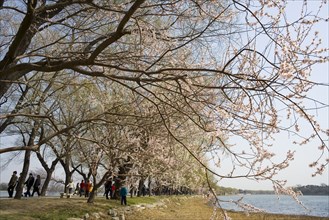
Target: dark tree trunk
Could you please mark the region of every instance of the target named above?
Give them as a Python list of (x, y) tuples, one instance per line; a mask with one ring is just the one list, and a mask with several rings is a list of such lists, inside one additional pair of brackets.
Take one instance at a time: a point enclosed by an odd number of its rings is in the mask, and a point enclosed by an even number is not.
[[(20, 176), (21, 176), (14, 199), (21, 199), (23, 191), (23, 186), (29, 170), (30, 163), (31, 151), (30, 150), (26, 150), (25, 153), (24, 160), (23, 169)], [(36, 122), (31, 132), (28, 142), (26, 143), (24, 138), (24, 134), (22, 134), (23, 138), (23, 142), (26, 146), (30, 146), (33, 145), (36, 133), (39, 127), (39, 123), (37, 122)]]
[(70, 171), (69, 163), (66, 161), (68, 161), (66, 157), (66, 160), (64, 161), (61, 159), (59, 160), (64, 170), (65, 174), (64, 186), (63, 191), (65, 194), (67, 191), (67, 186), (69, 183), (71, 179), (72, 175), (72, 173)]
[(126, 175), (130, 169), (130, 166), (126, 164), (123, 165), (119, 167), (118, 176), (119, 177), (115, 178), (115, 188), (116, 190), (114, 194), (114, 199), (120, 199), (120, 190), (121, 188), (124, 184), (126, 179)]
[(142, 194), (142, 192), (144, 184), (144, 177), (141, 177), (140, 181), (139, 179), (139, 184), (138, 188), (137, 197), (140, 197)]
[[(6, 68), (7, 69), (16, 65), (17, 61), (16, 57), (21, 55), (25, 53), (29, 46), (33, 38), (38, 31), (41, 26), (49, 19), (55, 16), (59, 13), (66, 7), (72, 3), (65, 4), (57, 3), (53, 5), (54, 10), (47, 10), (46, 7), (37, 11), (39, 14), (35, 14), (36, 10), (34, 10), (36, 6), (35, 1), (29, 1), (27, 7), (27, 11), (13, 40), (7, 52), (4, 56), (0, 62), (0, 71), (6, 72)], [(0, 99), (4, 96), (14, 81), (16, 81), (29, 72), (25, 70), (18, 70), (13, 73), (9, 74), (4, 74), (0, 78)], [(0, 6), (1, 8), (5, 0), (0, 0)]]
[(98, 184), (97, 182), (96, 175), (93, 175), (93, 189), (89, 196), (88, 201), (87, 199), (87, 203), (94, 203), (95, 198), (97, 190), (102, 186), (109, 177), (111, 172), (107, 171), (102, 178)]
[(59, 158), (56, 158), (52, 163), (50, 168), (49, 169), (48, 165), (42, 156), (39, 152), (36, 152), (38, 158), (42, 166), (45, 170), (47, 174), (46, 173), (46, 178), (42, 186), (41, 192), (41, 196), (45, 196), (46, 194), (47, 189), (51, 179), (52, 174), (54, 171), (57, 164), (59, 160)]
[(89, 195), (87, 202), (88, 203), (94, 203), (95, 198), (97, 190), (99, 186), (97, 183), (96, 185), (97, 179), (96, 180), (97, 171), (94, 176), (93, 174), (93, 188)]
[(25, 151), (24, 162), (22, 171), (20, 176), (20, 180), (17, 187), (15, 188), (17, 189), (16, 192), (14, 199), (21, 199), (23, 192), (23, 186), (29, 170), (30, 162), (31, 151)]
[(68, 169), (68, 171), (64, 169), (65, 171), (65, 175), (66, 173), (65, 177), (64, 192), (67, 193), (68, 193), (68, 190), (67, 185), (70, 183), (72, 175), (70, 171)]
[(95, 190), (93, 187), (93, 189), (90, 193), (88, 198), (87, 203), (94, 203), (96, 192), (95, 194)]
[(67, 193), (67, 186), (71, 180), (73, 172), (75, 171), (74, 168), (71, 172), (70, 170), (70, 166), (72, 158), (71, 155), (71, 150), (72, 142), (71, 138), (69, 138), (66, 143), (62, 142), (64, 147), (66, 150), (64, 158), (59, 160), (64, 170), (65, 174), (64, 187), (63, 189), (64, 193)]
[(41, 196), (45, 196), (46, 194), (47, 189), (51, 180), (52, 173), (54, 172), (54, 169), (51, 169), (47, 170), (47, 175), (45, 180), (44, 181), (41, 191)]

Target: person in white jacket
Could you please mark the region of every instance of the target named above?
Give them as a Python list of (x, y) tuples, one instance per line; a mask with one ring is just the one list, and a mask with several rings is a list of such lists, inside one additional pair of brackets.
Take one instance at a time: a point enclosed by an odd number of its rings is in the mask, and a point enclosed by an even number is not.
[(69, 192), (69, 194), (72, 194), (74, 186), (74, 182), (71, 180), (69, 184), (67, 185)]

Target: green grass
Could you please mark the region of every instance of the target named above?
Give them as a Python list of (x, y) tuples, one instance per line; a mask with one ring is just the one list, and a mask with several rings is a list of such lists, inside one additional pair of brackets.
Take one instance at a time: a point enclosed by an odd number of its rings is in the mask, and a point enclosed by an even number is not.
[(111, 200), (107, 200), (103, 198), (97, 198), (94, 204), (88, 204), (85, 198), (73, 198), (69, 199), (63, 198), (62, 199), (56, 198), (43, 198), (31, 198), (18, 200), (10, 199), (0, 199), (0, 219), (16, 220), (21, 219), (66, 219), (70, 217), (81, 217), (85, 214), (89, 212), (94, 212), (105, 211), (112, 207), (120, 206), (119, 201)]
[(151, 204), (155, 203), (165, 197), (159, 196), (161, 197), (151, 197), (147, 196), (145, 197), (134, 197), (132, 198), (128, 197), (127, 200), (128, 205), (145, 204)]
[[(55, 219), (62, 220), (72, 217), (83, 217), (86, 213), (99, 212), (104, 212), (106, 213), (108, 209), (113, 208), (121, 207), (119, 200), (107, 200), (103, 197), (97, 197), (92, 205), (86, 202), (86, 198), (80, 197), (74, 197), (69, 199), (65, 198), (60, 199), (60, 198), (35, 197), (33, 198), (24, 198), (20, 200), (10, 199), (0, 199), (0, 220), (17, 220), (44, 219), (42, 220)], [(158, 201), (163, 197), (135, 197), (133, 198), (127, 197), (128, 205), (143, 204), (151, 204)]]

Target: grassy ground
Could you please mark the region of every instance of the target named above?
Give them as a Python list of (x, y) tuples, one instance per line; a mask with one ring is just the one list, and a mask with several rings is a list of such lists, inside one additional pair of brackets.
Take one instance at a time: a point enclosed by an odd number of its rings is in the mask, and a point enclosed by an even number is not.
[[(6, 199), (0, 199), (0, 220), (31, 220), (40, 219), (44, 220), (53, 219), (66, 219), (70, 217), (76, 217), (81, 218), (85, 213), (100, 212), (100, 211), (105, 212), (110, 208), (120, 208), (120, 201), (108, 200), (102, 197), (97, 198), (94, 204), (87, 204), (85, 198), (76, 197), (71, 199), (47, 198), (48, 197), (42, 198), (35, 197), (20, 200)], [(173, 219), (186, 220), (209, 220), (214, 213), (213, 208), (207, 205), (206, 201), (198, 197), (144, 197), (140, 198), (128, 198), (128, 205), (131, 205), (143, 203), (154, 203), (161, 200), (165, 202), (165, 206), (154, 208), (149, 208), (139, 211), (134, 212), (131, 214), (126, 214), (126, 220), (144, 220), (148, 219), (157, 220), (169, 220)], [(293, 216), (262, 214), (253, 214), (248, 217), (242, 213), (231, 213), (229, 215), (232, 219), (253, 220), (302, 220), (329, 219), (329, 218), (320, 218), (301, 216)], [(220, 212), (214, 212), (220, 217)]]
[[(0, 220), (27, 220), (38, 219), (47, 220), (54, 219), (58, 220), (65, 219), (72, 217), (76, 217), (81, 218), (85, 213), (99, 212), (101, 211), (106, 213), (109, 208), (113, 208), (120, 207), (120, 202), (116, 200), (107, 200), (103, 197), (97, 198), (94, 204), (88, 204), (86, 198), (82, 197), (74, 197), (69, 199), (65, 198), (59, 199), (61, 198), (37, 197), (31, 198), (24, 198), (20, 200), (8, 199), (0, 199)], [(150, 197), (146, 198), (135, 198), (130, 200), (130, 204), (147, 203), (152, 203), (156, 202), (156, 198)]]

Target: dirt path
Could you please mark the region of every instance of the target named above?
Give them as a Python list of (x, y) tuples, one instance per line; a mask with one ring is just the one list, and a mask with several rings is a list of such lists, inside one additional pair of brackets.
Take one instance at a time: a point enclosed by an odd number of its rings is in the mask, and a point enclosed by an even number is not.
[(200, 198), (192, 198), (194, 199), (189, 198), (181, 197), (183, 198), (178, 198), (168, 201), (170, 200), (164, 201), (165, 205), (160, 207), (145, 209), (134, 213), (130, 215), (126, 215), (126, 220), (145, 220), (149, 219), (156, 220), (175, 220), (173, 219), (181, 220), (209, 220), (213, 213), (213, 208), (212, 208), (206, 204), (206, 201)]

